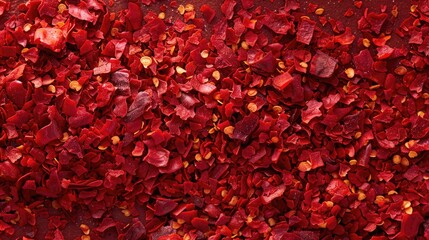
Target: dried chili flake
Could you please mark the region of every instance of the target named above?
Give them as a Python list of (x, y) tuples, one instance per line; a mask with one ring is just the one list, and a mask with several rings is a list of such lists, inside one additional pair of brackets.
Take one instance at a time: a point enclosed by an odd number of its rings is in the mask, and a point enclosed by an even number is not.
[(255, 130), (258, 125), (259, 119), (256, 114), (251, 114), (247, 116), (246, 116), (240, 121), (236, 123), (233, 133), (231, 137), (234, 139), (238, 139), (243, 141), (247, 141), (246, 140), (251, 133)]
[(315, 100), (311, 100), (305, 105), (307, 105), (307, 109), (302, 112), (302, 121), (305, 123), (309, 123), (309, 121), (316, 117), (322, 116), (322, 111), (321, 113), (320, 109), (322, 106), (324, 104)]
[(153, 148), (153, 147), (148, 149), (148, 154), (142, 159), (145, 161), (157, 167), (163, 167), (167, 166), (169, 160), (170, 152), (167, 150), (163, 148), (158, 146)]
[(418, 213), (415, 213), (411, 214), (404, 214), (402, 221), (401, 228), (401, 230), (398, 235), (404, 237), (411, 237), (411, 238), (415, 237), (418, 233), (418, 229), (420, 225), (424, 221), (422, 216)]
[(329, 194), (343, 198), (349, 194), (350, 194), (350, 191), (348, 187), (342, 180), (338, 179), (333, 179), (328, 185), (326, 189), (326, 190)]
[(281, 90), (282, 90), (287, 87), (291, 82), (292, 84), (293, 77), (287, 72), (285, 72), (280, 75), (279, 75), (274, 78), (273, 79), (273, 85), (276, 89)]
[(0, 1), (0, 16), (2, 15), (10, 9), (10, 2), (4, 1)]
[(96, 20), (97, 22), (98, 16), (94, 13), (89, 11), (88, 4), (84, 2), (81, 2), (76, 5), (74, 4), (69, 4), (68, 6), (68, 10), (69, 14), (77, 19), (90, 22), (95, 24)]
[(126, 115), (125, 118), (126, 121), (133, 121), (135, 120), (142, 115), (143, 115), (145, 109), (151, 102), (151, 97), (149, 92), (145, 91), (141, 92), (139, 92), (133, 102), (130, 106)]
[(155, 215), (160, 216), (165, 215), (174, 210), (178, 205), (177, 203), (171, 200), (167, 199), (158, 199), (155, 204)]
[(216, 16), (216, 12), (215, 11), (210, 5), (204, 4), (203, 4), (200, 9), (205, 20), (209, 23), (211, 23), (215, 17)]
[(353, 61), (356, 67), (357, 72), (363, 77), (367, 78), (371, 78), (373, 60), (369, 51), (367, 50), (362, 50), (358, 55), (354, 56)]
[(220, 8), (222, 12), (225, 16), (227, 19), (231, 19), (233, 16), (234, 12), (234, 8), (237, 3), (236, 1), (232, 0), (228, 0), (224, 1), (220, 7)]
[(130, 24), (133, 30), (139, 30), (141, 27), (142, 26), (143, 14), (139, 5), (132, 2), (129, 2), (126, 17), (128, 21), (127, 23)]
[(325, 53), (318, 51), (313, 57), (311, 61), (310, 69), (310, 73), (323, 78), (328, 78), (332, 76), (336, 68), (337, 64), (337, 60), (336, 60)]
[(308, 45), (311, 41), (313, 36), (314, 29), (316, 24), (315, 22), (305, 18), (304, 17), (298, 26), (297, 35), (297, 41)]
[(341, 44), (342, 45), (348, 45), (352, 44), (355, 38), (355, 36), (352, 32), (351, 28), (347, 27), (346, 26), (344, 33), (343, 33), (340, 35), (335, 36), (335, 41)]
[(429, 8), (426, 1), (416, 1), (411, 4), (374, 6), (372, 2), (354, 1), (355, 8), (340, 2), (335, 4), (335, 10), (325, 3), (291, 1), (266, 3), (252, 0), (229, 0), (203, 3), (170, 1), (165, 5), (154, 0), (132, 1), (122, 4), (94, 0), (58, 2), (54, 0), (33, 1), (23, 4), (0, 0), (0, 63), (0, 209), (0, 239), (42, 238), (51, 239), (213, 239), (227, 238), (260, 239), (352, 239), (423, 238), (429, 235), (423, 218), (429, 214), (426, 153), (429, 148), (427, 104), (429, 98), (426, 69), (429, 44), (428, 32)]
[(64, 46), (65, 42), (65, 38), (64, 34), (62, 30), (57, 28), (38, 28), (35, 33), (34, 35), (34, 39), (35, 43), (38, 43), (44, 47), (45, 47), (52, 50), (52, 51), (59, 52)]
[(287, 34), (288, 31), (292, 28), (292, 24), (290, 23), (288, 19), (288, 15), (284, 13), (270, 13), (272, 14), (267, 14), (264, 19), (264, 24), (270, 29), (277, 34)]
[(276, 60), (272, 54), (271, 52), (270, 52), (266, 54), (262, 52), (249, 51), (247, 58), (247, 61), (249, 65), (252, 69), (254, 71), (257, 73), (264, 75), (272, 73), (276, 70)]

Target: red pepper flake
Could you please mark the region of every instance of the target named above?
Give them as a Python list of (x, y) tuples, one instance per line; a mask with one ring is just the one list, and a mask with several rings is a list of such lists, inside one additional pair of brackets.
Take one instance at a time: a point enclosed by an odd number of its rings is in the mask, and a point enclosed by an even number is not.
[(324, 104), (315, 100), (311, 100), (305, 105), (307, 105), (307, 109), (302, 112), (302, 121), (305, 123), (309, 123), (310, 121), (311, 120), (316, 117), (322, 116), (322, 111), (321, 113), (320, 109), (322, 106)]
[(1, 16), (10, 9), (10, 2), (4, 1), (0, 1), (0, 16)]
[(350, 8), (348, 8), (344, 14), (345, 17), (350, 17), (354, 15), (354, 11)]
[(191, 222), (194, 227), (202, 232), (206, 232), (210, 229), (208, 223), (208, 221), (202, 218), (193, 218)]
[(423, 238), (429, 236), (424, 224), (429, 211), (427, 197), (429, 193), (426, 153), (429, 149), (429, 134), (427, 72), (429, 7), (425, 0), (400, 5), (355, 1), (353, 6), (340, 1), (334, 4), (293, 1), (226, 0), (202, 3), (170, 1), (164, 5), (154, 0), (130, 1), (124, 4), (94, 0), (57, 2), (53, 0), (31, 1), (25, 4), (0, 0), (0, 146), (0, 234), (2, 239), (144, 239), (352, 239)]
[(174, 210), (178, 205), (178, 203), (168, 199), (158, 199), (155, 204), (155, 215), (160, 216), (165, 215)]
[(21, 173), (19, 169), (13, 162), (6, 161), (0, 163), (0, 178), (7, 181), (15, 181), (19, 178)]
[(232, 136), (230, 136), (234, 139), (238, 139), (242, 141), (246, 141), (247, 137), (255, 130), (258, 125), (259, 119), (256, 114), (249, 114), (251, 115), (246, 116), (240, 121), (235, 125)]
[(333, 179), (328, 185), (326, 189), (327, 192), (331, 195), (337, 197), (343, 198), (351, 193), (348, 187), (342, 180), (338, 179)]
[(332, 76), (336, 68), (337, 64), (337, 60), (336, 60), (325, 53), (318, 51), (313, 57), (311, 61), (310, 68), (310, 73), (316, 76), (324, 78), (328, 78)]
[(363, 1), (354, 1), (354, 6), (360, 9), (363, 3)]
[(310, 44), (311, 40), (312, 40), (313, 34), (315, 28), (316, 22), (310, 20), (304, 17), (298, 26), (297, 37), (296, 39), (297, 41), (307, 45)]
[(143, 160), (148, 162), (148, 163), (153, 165), (157, 167), (163, 167), (167, 166), (170, 154), (170, 152), (169, 151), (165, 149), (160, 147), (155, 147), (157, 148), (149, 148), (148, 153), (144, 158)]
[(59, 52), (64, 46), (65, 42), (65, 37), (63, 32), (61, 29), (53, 28), (39, 28), (35, 31), (34, 36), (34, 42), (55, 52)]
[(355, 35), (352, 33), (351, 28), (347, 27), (346, 26), (344, 33), (343, 33), (340, 35), (335, 36), (335, 42), (337, 42), (341, 44), (342, 45), (348, 45), (352, 44), (355, 38)]
[(401, 229), (398, 235), (399, 238), (399, 236), (404, 237), (408, 237), (412, 238), (416, 237), (418, 233), (419, 227), (424, 221), (423, 217), (418, 213), (413, 213), (411, 214), (404, 214), (402, 220)]
[(205, 20), (209, 23), (211, 23), (215, 17), (216, 15), (216, 13), (214, 9), (210, 6), (206, 4), (203, 4), (200, 9), (201, 12)]
[(272, 81), (273, 81), (273, 85), (276, 89), (281, 90), (282, 90), (287, 87), (291, 82), (292, 84), (293, 77), (287, 72), (285, 72), (280, 75), (276, 76)]
[(95, 24), (98, 18), (98, 16), (94, 13), (89, 11), (88, 4), (85, 2), (81, 2), (76, 5), (72, 4), (69, 4), (68, 7), (68, 12), (69, 14), (77, 19), (90, 22), (94, 24)]

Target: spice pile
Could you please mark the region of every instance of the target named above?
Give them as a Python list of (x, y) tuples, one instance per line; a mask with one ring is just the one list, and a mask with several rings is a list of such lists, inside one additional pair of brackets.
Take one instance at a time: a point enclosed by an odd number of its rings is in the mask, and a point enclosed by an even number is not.
[(306, 239), (429, 239), (429, 113), (429, 83), (428, 79), (429, 49), (429, 3), (424, 0), (366, 8), (364, 0), (347, 3), (329, 1), (323, 4), (350, 4), (346, 11), (339, 13), (343, 19), (357, 19), (346, 24), (335, 18), (321, 5), (290, 0), (261, 5), (255, 0), (226, 0), (217, 4), (146, 0), (125, 3), (123, 9), (112, 11), (115, 1), (105, 4), (98, 0), (40, 0), (19, 4), (0, 0), (0, 226), (0, 239), (127, 239)]

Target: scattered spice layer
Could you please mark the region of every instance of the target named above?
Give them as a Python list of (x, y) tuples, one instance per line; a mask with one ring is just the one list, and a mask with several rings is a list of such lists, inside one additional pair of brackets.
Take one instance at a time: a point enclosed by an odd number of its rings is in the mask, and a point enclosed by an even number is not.
[(319, 1), (325, 5), (293, 0), (268, 2), (248, 0), (230, 0), (190, 4), (186, 2), (145, 0), (137, 2), (112, 1), (106, 4), (98, 0), (32, 0), (25, 3), (0, 1), (0, 180), (0, 239), (125, 239), (271, 239), (429, 239), (429, 83), (428, 79), (429, 49), (429, 5), (427, 0), (412, 1), (366, 6), (366, 1)]

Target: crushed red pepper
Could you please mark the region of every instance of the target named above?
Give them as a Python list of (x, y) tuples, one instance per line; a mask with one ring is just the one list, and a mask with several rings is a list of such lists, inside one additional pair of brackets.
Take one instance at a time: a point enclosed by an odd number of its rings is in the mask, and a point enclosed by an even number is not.
[(180, 1), (109, 1), (108, 5), (99, 0), (69, 1), (42, 0), (17, 3), (0, 0), (0, 181), (0, 235), (1, 239), (283, 239), (429, 239), (429, 163), (426, 159), (429, 148), (428, 81), (427, 69), (429, 50), (429, 6), (427, 0), (411, 1), (400, 5), (382, 4), (376, 8), (367, 6), (365, 1), (317, 3), (286, 1), (265, 6), (254, 0), (230, 0), (194, 4)]

